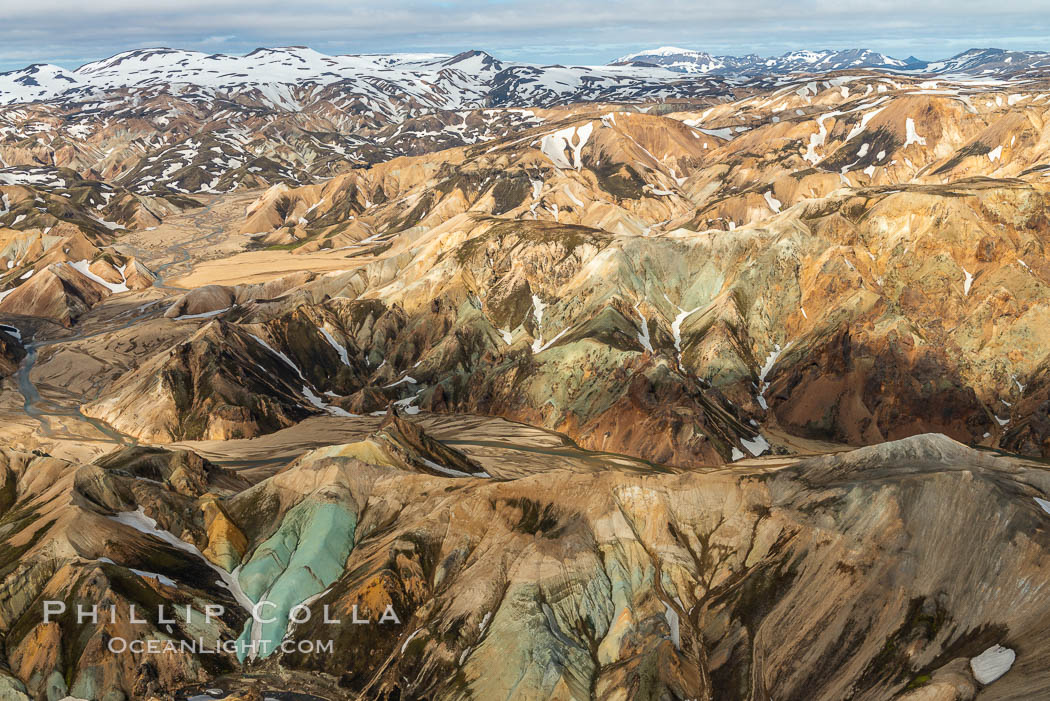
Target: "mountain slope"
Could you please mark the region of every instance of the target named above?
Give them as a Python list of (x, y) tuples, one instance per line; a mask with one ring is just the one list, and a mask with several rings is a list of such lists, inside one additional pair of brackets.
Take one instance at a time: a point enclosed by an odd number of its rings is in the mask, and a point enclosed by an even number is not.
[[(0, 678), (38, 699), (51, 690), (94, 698), (121, 693), (134, 698), (205, 688), (282, 688), (295, 673), (296, 690), (323, 698), (493, 698), (518, 688), (516, 698), (752, 698), (756, 692), (778, 698), (973, 699), (976, 693), (1038, 699), (1050, 689), (1042, 620), (1048, 603), (1035, 584), (1047, 578), (1046, 474), (1035, 464), (971, 450), (942, 436), (924, 435), (774, 469), (642, 475), (610, 465), (598, 472), (565, 468), (511, 480), (425, 474), (360, 461), (360, 448), (338, 445), (308, 452), (287, 469), (251, 487), (189, 452), (123, 449), (85, 466), (10, 450), (0, 451), (0, 473), (11, 494), (0, 506), (0, 522), (35, 534), (29, 546), (5, 534), (7, 565), (0, 579), (3, 629), (13, 665)], [(333, 652), (319, 655), (288, 648), (250, 666), (234, 654), (107, 654), (107, 639), (231, 641), (254, 634), (245, 609), (265, 596), (279, 613), (258, 627), (258, 640), (333, 640)], [(89, 607), (100, 596), (118, 606), (117, 620), (45, 622), (31, 603), (42, 595)], [(226, 613), (209, 621), (135, 624), (125, 614), (130, 603), (183, 610), (182, 604), (225, 604)], [(283, 614), (304, 600), (345, 622), (327, 625), (320, 614), (291, 625)], [(998, 645), (1010, 660), (987, 677), (979, 661)], [(352, 610), (371, 625), (347, 624)]]

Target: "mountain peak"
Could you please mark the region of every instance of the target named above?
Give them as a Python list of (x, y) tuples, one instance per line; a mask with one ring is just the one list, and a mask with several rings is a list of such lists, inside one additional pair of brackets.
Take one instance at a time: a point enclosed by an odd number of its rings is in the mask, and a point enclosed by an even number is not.
[(503, 65), (501, 61), (485, 51), (479, 50), (467, 50), (442, 61), (442, 65), (450, 67), (455, 67), (461, 70), (478, 72), (491, 71), (498, 71), (502, 69)]

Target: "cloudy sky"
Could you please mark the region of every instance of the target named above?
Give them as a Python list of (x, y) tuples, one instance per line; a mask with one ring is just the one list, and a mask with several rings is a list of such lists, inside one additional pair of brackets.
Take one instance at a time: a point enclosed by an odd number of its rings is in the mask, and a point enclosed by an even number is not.
[(870, 48), (900, 57), (943, 58), (973, 46), (1050, 51), (1050, 17), (1046, 0), (863, 0), (723, 0), (707, 3), (690, 0), (586, 0), (578, 3), (561, 0), (300, 0), (87, 0), (0, 0), (0, 72), (36, 62), (52, 62), (69, 68), (131, 48), (162, 46), (227, 53), (244, 53), (260, 46), (307, 45), (325, 54), (406, 51), (453, 52), (479, 47), (502, 58), (543, 63), (604, 63), (623, 54), (655, 46), (672, 45), (724, 54), (777, 54), (800, 48)]

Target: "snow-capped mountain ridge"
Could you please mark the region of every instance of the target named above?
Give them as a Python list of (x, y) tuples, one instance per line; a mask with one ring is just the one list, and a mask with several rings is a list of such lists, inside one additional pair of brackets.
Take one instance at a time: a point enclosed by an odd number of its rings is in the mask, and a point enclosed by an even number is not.
[(948, 59), (929, 63), (927, 67), (928, 71), (944, 74), (960, 74), (984, 77), (989, 75), (997, 77), (1003, 73), (1021, 75), (1050, 68), (1050, 52), (1030, 51), (1013, 51), (995, 48), (972, 48)]
[(502, 60), (483, 51), (471, 50), (454, 55), (428, 53), (327, 55), (301, 46), (256, 49), (245, 55), (217, 54), (160, 47), (131, 50), (69, 70), (51, 64), (38, 64), (0, 74), (0, 104), (50, 101), (79, 102), (102, 99), (116, 91), (135, 91), (150, 88), (185, 94), (187, 87), (201, 95), (260, 95), (270, 106), (291, 111), (301, 110), (311, 93), (335, 86), (343, 93), (381, 100), (395, 94), (413, 103), (436, 109), (458, 109), (505, 105), (544, 106), (576, 101), (628, 101), (691, 97), (711, 93), (712, 84), (688, 82), (683, 74), (724, 82), (857, 69), (1002, 78), (1028, 77), (1050, 71), (1050, 53), (973, 49), (941, 61), (927, 62), (910, 57), (902, 59), (863, 49), (789, 52), (777, 57), (712, 55), (706, 52), (670, 46), (629, 54), (605, 66), (538, 65)]
[[(682, 95), (682, 90), (661, 90), (664, 86), (681, 80), (681, 76), (661, 68), (610, 66), (585, 67), (545, 66), (506, 62), (481, 51), (468, 51), (452, 56), (441, 54), (365, 54), (329, 56), (305, 47), (260, 48), (242, 56), (163, 48), (136, 49), (86, 64), (72, 71), (55, 66), (35, 66), (0, 74), (0, 104), (53, 100), (77, 101), (109, 91), (131, 90), (157, 86), (164, 88), (187, 86), (207, 91), (241, 94), (255, 90), (272, 97), (273, 106), (294, 110), (300, 106), (291, 93), (345, 83), (348, 93), (370, 93), (379, 85), (392, 86), (387, 92), (407, 95), (434, 108), (451, 109), (485, 106), (494, 90), (504, 94), (494, 102), (541, 96), (551, 102), (574, 98), (589, 99), (590, 94), (623, 99), (655, 91), (663, 96)], [(516, 89), (513, 97), (505, 94), (510, 84)]]
[(61, 93), (63, 86), (66, 90), (80, 83), (76, 74), (56, 65), (39, 63), (18, 70), (0, 74), (0, 104), (8, 104), (18, 102), (31, 102), (49, 99)]
[(993, 48), (973, 48), (943, 60), (923, 61), (912, 56), (902, 59), (865, 49), (835, 50), (800, 50), (773, 57), (747, 56), (719, 56), (696, 50), (666, 46), (633, 53), (613, 61), (611, 65), (646, 65), (662, 67), (675, 72), (730, 77), (745, 77), (781, 75), (803, 72), (825, 72), (854, 69), (868, 69), (997, 78), (1027, 76), (1050, 69), (1050, 52), (1030, 51), (1011, 51)]
[(764, 57), (754, 54), (742, 56), (718, 56), (701, 51), (666, 46), (655, 49), (640, 51), (617, 59), (612, 65), (636, 65), (640, 64), (660, 66), (677, 72), (732, 76), (782, 75), (796, 72), (841, 70), (853, 68), (918, 69), (924, 67), (925, 63), (912, 58), (902, 60), (864, 49), (840, 50), (798, 50), (774, 57)]

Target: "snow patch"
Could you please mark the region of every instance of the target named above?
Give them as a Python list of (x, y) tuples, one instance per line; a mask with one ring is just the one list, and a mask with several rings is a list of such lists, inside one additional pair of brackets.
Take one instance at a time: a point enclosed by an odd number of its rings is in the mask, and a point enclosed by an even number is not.
[(634, 308), (641, 318), (641, 330), (637, 335), (639, 342), (645, 350), (652, 354), (655, 352), (651, 343), (650, 333), (647, 320), (640, 310), (637, 303)]
[(1016, 658), (1015, 651), (997, 644), (989, 648), (979, 655), (970, 659), (970, 666), (977, 681), (983, 685), (991, 684), (1010, 670)]
[[(582, 166), (581, 157), (582, 149), (589, 139), (593, 130), (593, 123), (588, 122), (577, 127), (573, 126), (543, 136), (540, 141), (540, 150), (559, 168), (580, 170)], [(571, 162), (566, 155), (566, 150), (571, 151)]]
[(187, 315), (181, 315), (173, 318), (174, 321), (200, 319), (212, 318), (230, 310), (233, 307), (227, 307), (227, 308)]
[(664, 616), (669, 628), (671, 641), (676, 649), (680, 649), (681, 644), (680, 631), (680, 622), (678, 614), (672, 606), (664, 601), (665, 611)]
[(535, 339), (532, 346), (533, 353), (537, 354), (549, 348), (565, 334), (571, 329), (567, 327), (555, 335), (555, 336), (545, 343), (542, 342), (542, 339)]
[(906, 120), (906, 141), (904, 149), (913, 144), (926, 145), (926, 140), (916, 132), (915, 123), (913, 119), (909, 117)]
[(120, 283), (111, 283), (107, 281), (90, 271), (89, 267), (90, 263), (86, 259), (81, 261), (70, 262), (69, 265), (90, 279), (102, 285), (108, 289), (113, 294), (130, 291), (126, 284), (126, 279)]
[(681, 327), (682, 323), (692, 314), (702, 308), (698, 306), (690, 310), (685, 310), (679, 307), (679, 314), (676, 316), (671, 325), (675, 348), (679, 359), (679, 364), (681, 361), (682, 345)]
[(771, 448), (771, 447), (767, 440), (760, 433), (755, 435), (752, 439), (741, 439), (741, 443), (754, 457), (758, 457)]
[(774, 197), (772, 190), (764, 192), (764, 197), (766, 202), (770, 208), (774, 213), (779, 213), (781, 210), (781, 202)]
[(412, 633), (408, 637), (403, 644), (401, 648), (401, 652), (402, 654), (406, 651), (407, 647), (412, 640), (421, 632), (422, 632), (423, 628), (419, 628)]
[(768, 387), (768, 383), (766, 379), (780, 356), (791, 344), (789, 343), (782, 348), (779, 344), (775, 344), (773, 349), (767, 356), (762, 366), (759, 371), (759, 391), (756, 399), (760, 405), (764, 410), (768, 410), (768, 406), (764, 397), (764, 393)]
[(320, 326), (319, 330), (328, 343), (336, 350), (343, 364), (348, 367), (350, 366), (348, 354), (346, 348), (342, 344), (338, 343), (326, 328)]

